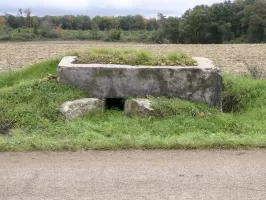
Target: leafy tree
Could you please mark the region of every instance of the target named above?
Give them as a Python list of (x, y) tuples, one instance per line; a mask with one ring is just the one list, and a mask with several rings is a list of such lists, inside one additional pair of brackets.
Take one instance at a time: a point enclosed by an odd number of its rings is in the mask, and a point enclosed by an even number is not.
[(3, 33), (5, 29), (6, 21), (5, 17), (1, 16), (0, 17), (0, 34), (2, 34)]
[(5, 16), (7, 25), (12, 28), (15, 29), (20, 27), (21, 26), (19, 18), (9, 14)]
[(182, 17), (182, 22), (180, 26), (181, 29), (180, 32), (181, 39), (186, 43), (209, 43), (210, 39), (212, 35), (210, 30), (211, 20), (210, 9), (208, 6), (200, 5), (202, 6), (197, 6), (192, 10), (184, 14), (187, 14)]
[(82, 16), (82, 18), (83, 30), (86, 30), (91, 29), (91, 20), (89, 16)]
[(161, 43), (179, 43), (179, 34), (180, 26), (179, 28), (180, 23), (180, 19), (177, 17), (169, 17), (167, 18), (160, 13), (158, 14), (159, 22), (159, 28), (157, 32), (156, 38), (156, 42)]
[[(101, 35), (101, 31), (105, 31), (104, 33), (109, 39), (114, 40), (120, 39), (121, 31), (124, 31), (123, 36), (129, 41), (133, 38), (138, 41), (152, 41), (160, 43), (217, 43), (240, 42), (249, 42), (251, 43), (266, 42), (266, 0), (227, 0), (221, 3), (215, 3), (209, 6), (205, 5), (199, 5), (185, 11), (181, 18), (177, 17), (166, 17), (160, 12), (156, 18), (147, 19), (140, 15), (132, 15), (113, 17), (107, 17), (97, 16), (92, 18), (82, 15), (46, 16), (42, 17), (32, 16), (30, 9), (18, 9), (18, 13), (16, 16), (9, 14), (2, 16), (0, 24), (2, 32), (7, 31), (11, 28), (16, 29), (20, 32), (20, 28), (29, 27), (36, 34), (40, 33), (45, 37), (48, 35), (53, 36), (60, 35), (61, 29), (74, 30), (80, 30), (78, 35), (83, 35), (82, 30), (87, 30), (91, 29), (92, 38), (96, 39), (100, 39)], [(138, 35), (131, 33), (126, 31), (138, 30)]]
[(135, 22), (135, 17), (131, 15), (126, 15), (128, 16), (119, 16), (118, 18), (120, 22), (120, 26), (122, 30), (127, 31), (132, 30), (133, 28), (133, 26)]
[(30, 28), (32, 27), (32, 23), (31, 14), (32, 12), (30, 8), (28, 8), (24, 10), (24, 13), (26, 17), (26, 25), (29, 29)]
[(39, 24), (38, 17), (34, 17), (32, 21), (33, 21), (33, 31), (36, 36), (38, 33)]
[(91, 31), (93, 39), (98, 40), (100, 35), (99, 31), (100, 33), (100, 30), (98, 25), (94, 20), (91, 25), (91, 27), (92, 31)]
[(40, 25), (41, 29), (40, 31), (41, 35), (41, 36), (49, 38), (58, 38), (59, 36), (59, 34), (54, 26), (51, 21), (51, 17), (49, 16), (45, 16), (42, 20)]
[(150, 18), (152, 19), (148, 19), (147, 22), (147, 30), (151, 31), (156, 30), (159, 28), (159, 24), (156, 19), (157, 18)]
[(146, 29), (146, 27), (147, 25), (145, 20), (143, 16), (141, 15), (135, 15), (135, 20), (133, 21), (135, 21), (133, 25), (133, 29), (136, 30), (142, 30)]
[(92, 23), (91, 27), (93, 30), (96, 26), (97, 24), (97, 28), (98, 26), (99, 30), (104, 31), (105, 29), (103, 17), (99, 16), (94, 16), (96, 17), (92, 18)]

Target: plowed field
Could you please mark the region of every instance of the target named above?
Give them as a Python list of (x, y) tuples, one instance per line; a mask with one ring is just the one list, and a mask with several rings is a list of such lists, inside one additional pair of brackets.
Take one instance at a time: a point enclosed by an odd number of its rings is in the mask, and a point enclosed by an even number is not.
[(219, 67), (222, 72), (237, 74), (242, 73), (247, 73), (247, 65), (262, 67), (266, 69), (266, 44), (241, 44), (233, 45), (229, 44), (217, 45), (164, 45), (150, 44), (152, 45), (145, 44), (123, 43), (88, 42), (86, 41), (53, 41), (51, 42), (32, 42), (0, 43), (0, 72), (8, 71), (12, 71), (28, 65), (32, 63), (66, 54), (67, 52), (84, 50), (84, 49), (92, 47), (103, 47), (130, 48), (128, 47), (137, 48), (141, 48), (148, 49), (159, 52), (164, 51), (181, 51), (191, 56), (200, 56), (209, 58), (213, 60), (217, 67)]

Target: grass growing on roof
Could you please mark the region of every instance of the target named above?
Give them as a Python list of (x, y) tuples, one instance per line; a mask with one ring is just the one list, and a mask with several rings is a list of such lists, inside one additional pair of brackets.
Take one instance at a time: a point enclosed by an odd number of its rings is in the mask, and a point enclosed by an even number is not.
[(229, 75), (224, 75), (224, 93), (228, 98), (226, 102), (228, 105), (227, 110), (235, 113), (221, 113), (205, 104), (195, 103), (174, 99), (149, 97), (155, 104), (156, 116), (145, 118), (130, 118), (125, 116), (123, 112), (114, 110), (109, 110), (102, 114), (88, 115), (70, 122), (64, 121), (60, 115), (58, 108), (64, 101), (82, 98), (88, 96), (83, 91), (70, 85), (58, 83), (54, 80), (48, 81), (41, 80), (48, 73), (55, 73), (59, 59), (46, 61), (15, 72), (0, 74), (0, 125), (4, 125), (14, 121), (9, 134), (0, 134), (0, 151), (49, 150), (78, 150), (101, 149), (204, 149), (223, 148), (227, 149), (244, 148), (266, 148), (266, 80), (257, 80), (246, 77), (237, 77)]
[(75, 63), (88, 64), (93, 64), (97, 63), (104, 64), (120, 64), (138, 66), (138, 65), (153, 66), (196, 66), (199, 64), (193, 58), (188, 56), (183, 53), (177, 52), (170, 52), (162, 54), (155, 53), (151, 51), (147, 50), (126, 49), (104, 48), (92, 48), (84, 52), (79, 53)]

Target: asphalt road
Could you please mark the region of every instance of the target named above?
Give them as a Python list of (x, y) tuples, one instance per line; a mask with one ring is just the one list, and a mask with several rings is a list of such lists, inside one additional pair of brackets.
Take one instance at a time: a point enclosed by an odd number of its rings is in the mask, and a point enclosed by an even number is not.
[(0, 153), (0, 200), (95, 200), (102, 199), (107, 200), (112, 199), (116, 200), (123, 199), (144, 200), (148, 199), (155, 200), (179, 200), (188, 199), (195, 200), (197, 199), (208, 200), (212, 199), (217, 200), (221, 199), (226, 200), (266, 200), (266, 151), (104, 151), (91, 151), (87, 152), (79, 152), (71, 153), (67, 152), (59, 153), (38, 152), (28, 153)]

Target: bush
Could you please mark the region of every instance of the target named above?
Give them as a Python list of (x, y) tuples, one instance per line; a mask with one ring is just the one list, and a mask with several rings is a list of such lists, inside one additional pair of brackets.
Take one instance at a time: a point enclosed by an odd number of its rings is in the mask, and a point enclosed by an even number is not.
[(8, 34), (3, 34), (1, 35), (0, 36), (0, 41), (6, 41), (10, 40), (10, 38)]
[(33, 40), (36, 36), (31, 32), (19, 32), (21, 33), (16, 33), (12, 35), (11, 39), (17, 41), (17, 40), (20, 41), (26, 41)]
[(105, 41), (119, 41), (121, 37), (121, 32), (123, 31), (115, 29), (110, 29), (112, 30), (107, 31), (107, 38), (106, 36)]
[(40, 33), (42, 37), (51, 38), (59, 38), (60, 36), (56, 29), (48, 28), (42, 28), (40, 31)]
[(235, 39), (236, 40), (232, 40), (228, 43), (234, 44), (237, 44), (248, 43), (248, 41), (246, 37), (247, 36), (242, 36)]
[(121, 34), (121, 36), (120, 41), (125, 42), (131, 42), (148, 43), (154, 43), (154, 35), (155, 31), (145, 31), (142, 30), (138, 31), (123, 31)]
[(91, 34), (87, 31), (79, 31), (78, 34), (78, 39), (81, 40), (90, 40), (91, 38)]
[(64, 40), (73, 40), (77, 39), (77, 31), (69, 30), (62, 30), (61, 34), (61, 38)]
[(226, 75), (224, 80), (223, 83), (223, 108), (224, 112), (242, 112), (247, 111), (248, 108), (259, 107), (260, 103), (265, 101), (264, 99), (266, 96), (266, 85), (265, 81), (257, 80), (247, 77), (235, 77), (232, 75)]
[(162, 29), (158, 29), (154, 34), (154, 41), (159, 44), (168, 44), (172, 43), (165, 37), (165, 34), (163, 30)]

